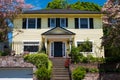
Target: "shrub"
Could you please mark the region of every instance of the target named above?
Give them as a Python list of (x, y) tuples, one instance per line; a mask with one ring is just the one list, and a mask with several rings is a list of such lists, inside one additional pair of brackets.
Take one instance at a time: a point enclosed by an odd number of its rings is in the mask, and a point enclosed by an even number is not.
[(8, 52), (4, 52), (0, 51), (0, 56), (7, 56), (8, 54)]
[(80, 52), (78, 48), (73, 46), (72, 45), (71, 54), (72, 62), (76, 63), (80, 62), (83, 56), (84, 55), (80, 54)]
[(24, 60), (26, 60), (26, 61), (31, 63), (35, 65), (38, 69), (35, 73), (36, 77), (37, 75), (38, 80), (50, 80), (50, 78), (52, 70), (52, 62), (49, 60), (47, 55), (43, 53), (39, 53), (35, 54), (29, 54), (24, 56)]
[(29, 62), (30, 62), (36, 66), (37, 68), (44, 67), (48, 68), (48, 56), (46, 54), (42, 53), (38, 53), (36, 54), (30, 54), (25, 56), (24, 59)]
[(38, 69), (35, 73), (36, 77), (37, 75), (38, 80), (50, 80), (51, 75), (51, 71), (45, 68), (46, 67), (42, 67)]
[(81, 67), (77, 67), (74, 71), (73, 69), (72, 75), (73, 79), (76, 80), (82, 80), (85, 76), (86, 72), (85, 68)]
[(52, 70), (53, 65), (51, 61), (49, 59), (48, 61), (48, 70)]

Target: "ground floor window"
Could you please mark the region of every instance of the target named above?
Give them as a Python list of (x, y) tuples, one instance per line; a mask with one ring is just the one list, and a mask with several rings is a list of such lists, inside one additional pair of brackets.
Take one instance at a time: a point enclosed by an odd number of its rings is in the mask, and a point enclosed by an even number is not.
[(79, 48), (80, 52), (93, 52), (93, 42), (91, 41), (77, 41), (77, 47)]
[(23, 51), (26, 52), (24, 51), (33, 52), (38, 52), (39, 50), (39, 42), (23, 42), (23, 46), (24, 44), (23, 49), (24, 47)]

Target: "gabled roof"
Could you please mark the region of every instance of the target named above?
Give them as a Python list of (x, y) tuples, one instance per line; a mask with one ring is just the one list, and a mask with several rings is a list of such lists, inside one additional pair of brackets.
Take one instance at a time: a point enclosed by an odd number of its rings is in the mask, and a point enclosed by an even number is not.
[(44, 35), (74, 35), (76, 34), (64, 28), (60, 27), (57, 27), (53, 28), (41, 34)]
[(101, 14), (101, 12), (95, 11), (84, 11), (80, 10), (66, 9), (43, 9), (39, 10), (29, 10), (23, 11), (23, 14)]

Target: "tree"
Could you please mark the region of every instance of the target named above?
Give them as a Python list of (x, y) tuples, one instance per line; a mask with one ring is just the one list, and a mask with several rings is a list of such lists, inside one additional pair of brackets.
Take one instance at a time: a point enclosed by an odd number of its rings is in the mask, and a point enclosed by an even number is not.
[(59, 9), (66, 8), (68, 3), (67, 4), (67, 0), (53, 0), (53, 1), (48, 3), (47, 8), (50, 9)]
[(7, 33), (8, 35), (10, 20), (12, 22), (14, 18), (15, 18), (17, 14), (21, 13), (23, 8), (29, 8), (33, 7), (29, 4), (25, 4), (24, 1), (25, 0), (0, 0), (0, 42), (8, 41), (7, 40)]
[(75, 3), (70, 5), (71, 8), (74, 9), (82, 10), (93, 11), (101, 11), (101, 6), (100, 6), (97, 4), (89, 2), (81, 2), (79, 1)]
[(81, 2), (79, 1), (75, 3), (71, 4), (69, 4), (67, 0), (53, 0), (53, 1), (48, 3), (47, 8), (48, 9), (62, 9), (67, 8), (81, 10), (94, 11), (101, 11), (101, 6), (100, 6), (97, 4), (89, 2)]
[(113, 56), (117, 57), (120, 56), (120, 0), (108, 0), (108, 1), (104, 6), (102, 10), (104, 14), (103, 21), (103, 26), (104, 36), (102, 38), (103, 41), (102, 44), (105, 48), (106, 57), (107, 56)]

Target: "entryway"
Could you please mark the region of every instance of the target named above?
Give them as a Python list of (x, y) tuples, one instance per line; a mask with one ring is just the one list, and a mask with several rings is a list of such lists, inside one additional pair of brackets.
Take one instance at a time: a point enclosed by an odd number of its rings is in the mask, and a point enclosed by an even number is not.
[(67, 55), (65, 54), (66, 50), (65, 43), (61, 41), (54, 41), (56, 42), (52, 42), (51, 45), (51, 56), (54, 57), (65, 57)]
[(62, 42), (54, 42), (54, 57), (62, 57)]

